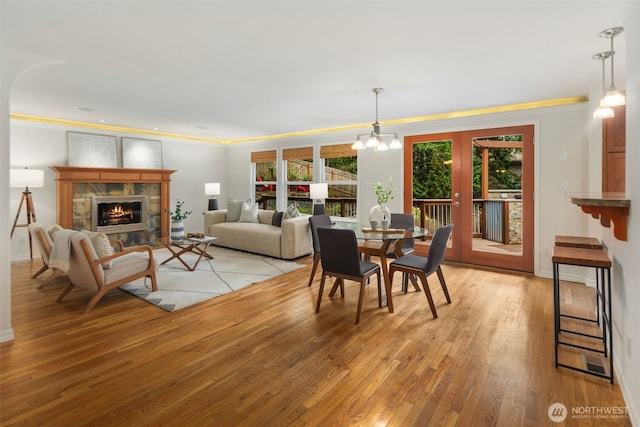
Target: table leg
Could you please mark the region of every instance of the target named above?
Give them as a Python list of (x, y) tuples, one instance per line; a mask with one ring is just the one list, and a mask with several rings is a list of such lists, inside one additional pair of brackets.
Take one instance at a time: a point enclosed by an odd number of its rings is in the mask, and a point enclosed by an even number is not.
[(386, 250), (383, 250), (379, 255), (381, 263), (382, 271), (384, 280), (385, 290), (388, 308), (389, 312), (392, 313), (394, 312), (392, 297), (392, 286), (387, 263)]
[[(161, 263), (160, 265), (163, 265), (172, 260), (175, 259), (179, 260), (185, 268), (189, 271), (194, 271), (203, 257), (210, 259), (214, 258), (206, 252), (206, 251), (210, 244), (209, 242), (202, 243), (190, 244), (186, 246), (182, 246), (174, 243), (165, 245), (168, 250), (172, 253), (172, 256)], [(194, 265), (190, 266), (185, 262), (181, 256), (186, 253), (194, 253), (199, 255), (199, 256)], [(175, 251), (172, 247), (177, 247), (181, 249), (180, 251)], [(202, 249), (197, 246), (199, 244), (205, 245)]]
[[(180, 256), (185, 253), (190, 251), (190, 246), (186, 247), (180, 246), (176, 244), (172, 244), (170, 245), (165, 245), (169, 250), (172, 254), (172, 256), (161, 263), (160, 265), (163, 265), (172, 260), (175, 259), (179, 260), (188, 271), (193, 271), (185, 261)], [(180, 251), (174, 251), (173, 246), (177, 247), (181, 249)]]
[(201, 243), (205, 246), (202, 249), (197, 246), (197, 244), (191, 245), (189, 246), (191, 247), (190, 251), (194, 253), (199, 254), (199, 256), (192, 268), (189, 270), (191, 271), (195, 270), (198, 265), (203, 257), (203, 256), (209, 259), (213, 259), (213, 257), (206, 252), (206, 251), (210, 244), (209, 242), (204, 242), (206, 243)]

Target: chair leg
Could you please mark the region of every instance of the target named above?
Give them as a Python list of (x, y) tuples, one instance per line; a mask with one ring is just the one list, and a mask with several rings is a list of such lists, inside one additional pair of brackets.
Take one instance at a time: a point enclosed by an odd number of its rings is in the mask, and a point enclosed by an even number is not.
[(41, 289), (48, 284), (55, 278), (63, 274), (63, 271), (59, 269), (55, 268), (57, 269), (53, 269), (51, 274), (42, 284), (37, 287), (37, 289)]
[(57, 302), (62, 302), (62, 301), (66, 296), (75, 286), (72, 282), (69, 282), (68, 286), (66, 287), (60, 295), (57, 300)]
[(85, 314), (89, 312), (96, 304), (106, 293), (108, 289), (106, 288), (102, 288), (94, 295), (85, 308), (83, 312), (83, 314)]
[(449, 294), (444, 277), (441, 269), (439, 265), (437, 270), (437, 274), (444, 293), (447, 301), (450, 305), (451, 301)]
[(381, 292), (382, 294), (381, 288), (382, 290), (382, 284), (380, 271), (379, 270), (376, 274), (377, 278), (378, 290), (378, 298), (379, 308), (382, 308), (382, 299)]
[(320, 258), (320, 253), (315, 253), (314, 256), (313, 265), (311, 275), (309, 281), (308, 286), (311, 286), (314, 279), (317, 268), (321, 257)]
[(415, 291), (419, 292), (420, 290), (420, 288), (417, 282), (415, 274), (408, 274), (410, 280), (415, 290)]
[(318, 297), (316, 307), (316, 313), (318, 313), (320, 308), (321, 301), (325, 283), (326, 277), (324, 271), (321, 277), (321, 280), (319, 288)]
[(155, 270), (152, 270), (151, 274), (148, 275), (150, 276), (146, 276), (150, 278), (152, 287), (152, 291), (155, 292), (158, 290), (157, 287), (157, 281), (156, 274)]
[(427, 277), (423, 275), (420, 275), (421, 280), (425, 294), (427, 299), (434, 319), (438, 317), (434, 302), (428, 284)]
[(31, 275), (31, 279), (34, 279), (38, 277), (38, 276), (44, 272), (49, 268), (46, 264), (41, 267), (39, 271), (34, 274), (32, 277)]
[(364, 296), (365, 290), (366, 280), (367, 279), (363, 278), (361, 279), (360, 288), (359, 299), (357, 309), (355, 324), (359, 324), (360, 316), (363, 303)]
[(332, 297), (334, 296), (336, 291), (339, 285), (341, 293), (341, 298), (344, 298), (344, 283), (343, 279), (339, 278), (336, 278), (331, 290), (330, 291), (329, 296)]

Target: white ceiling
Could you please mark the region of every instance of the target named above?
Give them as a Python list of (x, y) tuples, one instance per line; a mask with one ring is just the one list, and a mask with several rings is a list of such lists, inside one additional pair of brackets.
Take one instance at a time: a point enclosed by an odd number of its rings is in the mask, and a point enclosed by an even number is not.
[[(238, 139), (372, 122), (375, 117), (375, 97), (370, 89), (381, 86), (379, 115), (381, 121), (479, 108), (585, 95), (601, 83), (601, 65), (591, 55), (609, 49), (609, 40), (597, 36), (605, 28), (624, 25), (624, 1), (470, 1), (284, 1), (53, 1), (1, 0), (1, 46), (60, 60), (62, 64), (39, 67), (25, 73), (12, 85), (11, 113), (51, 118), (128, 127), (225, 140)], [(625, 33), (615, 38), (615, 84), (624, 89)]]

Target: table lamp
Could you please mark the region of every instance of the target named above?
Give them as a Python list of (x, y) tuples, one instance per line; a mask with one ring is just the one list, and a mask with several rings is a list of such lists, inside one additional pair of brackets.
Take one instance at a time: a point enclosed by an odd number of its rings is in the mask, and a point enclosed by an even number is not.
[[(209, 196), (215, 196), (220, 195), (220, 183), (205, 183), (205, 194)], [(218, 210), (218, 200), (214, 197), (210, 197), (208, 203), (208, 210)]]
[(328, 183), (310, 183), (310, 197), (313, 201), (313, 215), (320, 215), (325, 214), (325, 199), (328, 198)]

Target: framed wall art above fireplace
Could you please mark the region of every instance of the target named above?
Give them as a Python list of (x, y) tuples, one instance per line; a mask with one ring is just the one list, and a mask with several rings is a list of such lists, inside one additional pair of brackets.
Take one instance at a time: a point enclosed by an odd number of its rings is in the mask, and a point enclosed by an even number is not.
[(160, 140), (147, 140), (122, 137), (122, 146), (123, 168), (137, 168), (162, 169), (163, 165), (162, 152), (162, 145)]
[(118, 167), (117, 144), (117, 140), (116, 136), (83, 133), (68, 131), (67, 134), (68, 156), (68, 166), (103, 167)]

